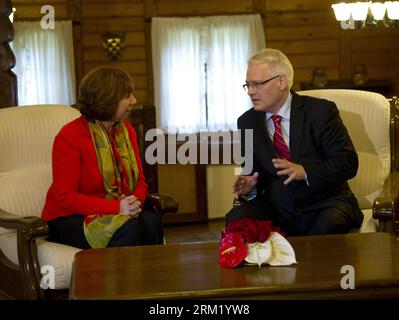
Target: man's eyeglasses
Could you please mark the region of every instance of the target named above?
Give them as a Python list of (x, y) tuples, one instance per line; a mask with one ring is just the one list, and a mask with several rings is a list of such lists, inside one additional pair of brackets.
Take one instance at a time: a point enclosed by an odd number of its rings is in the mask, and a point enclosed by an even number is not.
[(273, 77), (262, 81), (257, 81), (247, 82), (244, 84), (243, 85), (244, 90), (248, 92), (248, 91), (251, 86), (256, 89), (258, 89), (262, 86), (266, 84), (268, 82), (280, 76), (281, 75), (277, 75)]

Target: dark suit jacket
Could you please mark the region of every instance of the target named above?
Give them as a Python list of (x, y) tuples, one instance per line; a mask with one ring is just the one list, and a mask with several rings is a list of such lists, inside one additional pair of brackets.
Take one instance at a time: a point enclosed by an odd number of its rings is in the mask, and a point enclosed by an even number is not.
[[(282, 183), (287, 177), (277, 176), (277, 171), (272, 163), (272, 158), (278, 158), (267, 130), (264, 112), (257, 112), (253, 109), (246, 111), (238, 120), (238, 129), (253, 129), (253, 150), (254, 172), (260, 172), (257, 186), (258, 198), (261, 197), (274, 207), (277, 212), (288, 217), (298, 215), (309, 210), (314, 210), (329, 206), (337, 206), (342, 202), (349, 202), (355, 209), (359, 210), (357, 202), (346, 181), (356, 175), (358, 167), (358, 158), (352, 142), (345, 127), (342, 122), (336, 105), (332, 102), (326, 100), (300, 95), (293, 93), (290, 117), (290, 138), (289, 147), (291, 154), (292, 162), (301, 164), (306, 172), (309, 185), (304, 181), (295, 181), (286, 186)], [(242, 138), (242, 147), (245, 151), (244, 140)]]

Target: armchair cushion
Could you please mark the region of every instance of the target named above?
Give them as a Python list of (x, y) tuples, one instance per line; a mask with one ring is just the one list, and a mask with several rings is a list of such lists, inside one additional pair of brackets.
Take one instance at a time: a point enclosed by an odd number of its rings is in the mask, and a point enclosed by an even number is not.
[(0, 208), (19, 216), (35, 215), (40, 217), (48, 188), (52, 179), (51, 163), (44, 163), (40, 165), (31, 166), (17, 170), (0, 174), (0, 185), (8, 187), (2, 188), (2, 192), (0, 194)]
[[(73, 261), (75, 254), (80, 251), (80, 249), (69, 246), (51, 242), (41, 239), (36, 241), (37, 246), (38, 258), (40, 266), (50, 265), (54, 267), (55, 279), (55, 289), (65, 289), (69, 288), (70, 281)], [(17, 247), (17, 233), (6, 229), (3, 227), (0, 236), (0, 249), (10, 261), (17, 265), (19, 265)]]
[(361, 226), (359, 230), (358, 230), (360, 233), (375, 232), (378, 230), (378, 220), (374, 219), (372, 213), (372, 209), (364, 209), (362, 210), (364, 217), (364, 218)]

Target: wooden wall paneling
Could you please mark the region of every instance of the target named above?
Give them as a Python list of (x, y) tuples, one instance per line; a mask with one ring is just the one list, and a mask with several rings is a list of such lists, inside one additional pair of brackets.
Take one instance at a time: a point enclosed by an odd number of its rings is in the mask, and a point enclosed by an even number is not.
[[(155, 0), (145, 0), (144, 13), (145, 30), (146, 42), (145, 49), (147, 68), (148, 66), (147, 76), (147, 80), (148, 98), (151, 104), (155, 104), (154, 97), (153, 76), (152, 59), (152, 55), (151, 32), (151, 18), (157, 15), (157, 8)], [(160, 106), (155, 106), (156, 109)]]
[(75, 57), (75, 78), (76, 82), (75, 84), (75, 88), (76, 102), (77, 100), (78, 90), (80, 81), (83, 77), (83, 51), (82, 36), (81, 13), (81, 0), (68, 0), (68, 19), (72, 21), (73, 27), (73, 41)]
[(339, 54), (329, 53), (320, 54), (318, 53), (314, 54), (310, 53), (308, 54), (303, 54), (291, 55), (291, 62), (295, 68), (307, 67), (312, 68), (316, 66), (333, 67), (337, 67), (339, 64)]
[[(374, 78), (372, 79), (381, 78), (389, 78), (398, 80), (399, 70), (399, 65), (397, 64), (392, 64), (390, 65), (387, 64), (383, 65), (367, 65), (367, 73), (369, 78)], [(395, 94), (398, 95), (398, 93)]]
[(147, 75), (136, 75), (135, 77), (134, 75), (135, 89), (146, 89), (147, 87), (148, 79)]
[[(102, 50), (103, 50), (102, 45), (102, 37), (101, 32), (84, 32), (83, 35), (83, 43), (84, 47), (96, 47)], [(144, 46), (145, 44), (145, 32), (127, 32), (125, 36), (125, 46)], [(111, 29), (107, 31), (115, 31), (115, 29)], [(122, 30), (116, 29), (116, 30), (120, 31), (124, 31)], [(86, 21), (83, 22), (86, 23)]]
[(397, 35), (387, 35), (380, 37), (375, 38), (365, 37), (352, 37), (351, 44), (352, 42), (351, 52), (365, 52), (384, 51), (388, 50), (397, 51), (399, 50), (399, 40), (398, 42), (399, 35), (399, 31)]
[(160, 16), (190, 16), (203, 15), (234, 14), (253, 13), (252, 6), (252, 0), (189, 0), (161, 0), (157, 2), (157, 14)]
[(333, 15), (330, 11), (326, 10), (317, 10), (313, 11), (270, 11), (266, 21), (268, 27), (285, 26), (308, 26), (312, 25), (314, 26), (323, 25), (327, 25), (331, 26), (336, 27), (336, 21)]
[(139, 74), (140, 75), (146, 75), (146, 65), (145, 61), (123, 61), (119, 62), (119, 61), (108, 60), (104, 59), (104, 61), (88, 62), (87, 61), (84, 65), (84, 73), (86, 73), (92, 69), (100, 66), (106, 64), (106, 65), (120, 68), (124, 70), (130, 74), (135, 75)]
[(366, 28), (360, 29), (350, 30), (351, 33), (353, 38), (368, 38), (370, 39), (382, 37), (392, 37), (397, 39), (399, 35), (399, 29), (397, 28), (389, 28), (382, 26), (378, 26), (380, 27), (372, 28)]
[(305, 39), (309, 40), (326, 39), (334, 39), (338, 38), (338, 30), (327, 25), (327, 26), (322, 25), (316, 26), (310, 25), (312, 26), (295, 26), (281, 27), (283, 26), (269, 27), (267, 29), (267, 35), (266, 42), (272, 40), (286, 40)]
[(267, 11), (293, 11), (300, 12), (308, 10), (324, 10), (331, 9), (331, 4), (338, 2), (334, 0), (326, 0), (322, 1), (316, 0), (265, 0), (266, 6)]
[(85, 18), (85, 23), (83, 27), (83, 32), (87, 33), (90, 32), (103, 32), (113, 30), (122, 30), (126, 32), (141, 32), (145, 31), (145, 25), (144, 21), (141, 17), (133, 16), (131, 17), (99, 17)]
[(55, 19), (65, 20), (68, 19), (69, 7), (67, 0), (34, 0), (36, 1), (13, 0), (13, 6), (18, 10), (15, 12), (14, 19), (15, 21), (22, 20), (41, 20), (44, 14), (41, 11), (41, 7), (45, 5), (50, 5), (54, 7), (55, 15)]
[(168, 214), (163, 217), (163, 222), (168, 224), (206, 221), (208, 216), (206, 178), (206, 165), (191, 165), (170, 164), (166, 165), (158, 165), (159, 193), (168, 193), (174, 196), (177, 200), (179, 204), (179, 211), (175, 214)]
[(278, 49), (285, 53), (292, 62), (294, 69), (294, 90), (300, 90), (300, 82), (307, 82), (311, 81), (314, 69), (320, 67), (326, 69), (326, 74), (329, 79), (335, 79), (339, 78), (340, 55), (340, 40), (339, 31), (332, 10), (325, 2), (319, 3), (313, 0), (303, 1), (284, 1), (266, 1), (266, 46)]
[(266, 11), (265, 0), (252, 0), (252, 13), (257, 13), (261, 15), (262, 17), (263, 22), (265, 23), (264, 19), (266, 16)]
[(117, 18), (122, 17), (138, 16), (142, 17), (144, 14), (144, 3), (141, 1), (126, 1), (122, 2), (118, 1), (108, 1), (104, 2), (96, 0), (97, 1), (84, 1), (82, 4), (82, 17), (86, 18), (115, 17)]
[[(136, 86), (135, 95), (139, 103), (146, 104), (152, 102), (147, 91), (147, 80), (148, 70), (146, 47), (146, 31), (144, 17), (144, 0), (119, 0), (115, 1), (93, 0), (85, 0), (82, 3), (81, 15), (82, 14), (83, 69), (85, 73), (93, 68), (104, 65), (118, 67), (131, 74), (136, 80)], [(121, 56), (116, 60), (112, 60), (104, 51), (102, 44), (102, 33), (112, 31), (120, 31), (125, 33), (124, 48)]]
[[(146, 60), (146, 51), (145, 47), (141, 46), (125, 46), (125, 47), (121, 56), (118, 60), (119, 61), (142, 60)], [(93, 46), (89, 47), (85, 47), (83, 54), (84, 61), (89, 62), (102, 61), (110, 59), (106, 55), (105, 51)]]
[(398, 52), (394, 51), (382, 50), (381, 51), (363, 52), (353, 52), (351, 55), (353, 60), (353, 64), (367, 64), (368, 66), (381, 65), (387, 66), (388, 65), (393, 65), (398, 64)]
[[(304, 68), (296, 67), (298, 68), (294, 68), (294, 77), (296, 86), (295, 90), (300, 90), (299, 82), (309, 82), (312, 80), (314, 69), (313, 67), (302, 67)], [(324, 65), (324, 68), (327, 79), (336, 80), (340, 79), (339, 69), (335, 66), (329, 67), (325, 67)]]
[(339, 45), (340, 50), (339, 55), (340, 61), (339, 65), (340, 75), (339, 79), (351, 79), (352, 75), (352, 65), (350, 47), (351, 49), (351, 33), (349, 30), (345, 30), (340, 28), (338, 22), (336, 27), (339, 31), (340, 38), (340, 47)]
[(397, 40), (399, 36), (399, 29), (391, 29), (381, 26), (374, 29), (367, 29), (353, 30), (351, 42), (351, 50), (349, 50), (352, 62), (351, 71), (353, 76), (354, 69), (356, 65), (365, 65), (367, 74), (369, 79), (391, 79), (393, 82), (393, 86), (387, 96), (398, 95), (399, 93), (399, 75), (398, 71), (399, 67), (399, 62), (397, 58), (397, 52), (399, 48), (399, 43)]
[(328, 39), (306, 40), (301, 39), (297, 40), (272, 40), (265, 42), (269, 46), (278, 49), (288, 55), (299, 54), (307, 54), (310, 52), (314, 54), (325, 53), (332, 53), (339, 54), (339, 39)]
[(147, 90), (140, 90), (136, 89), (134, 92), (135, 97), (139, 103), (141, 102), (145, 103), (145, 101), (149, 101), (151, 99), (149, 99)]

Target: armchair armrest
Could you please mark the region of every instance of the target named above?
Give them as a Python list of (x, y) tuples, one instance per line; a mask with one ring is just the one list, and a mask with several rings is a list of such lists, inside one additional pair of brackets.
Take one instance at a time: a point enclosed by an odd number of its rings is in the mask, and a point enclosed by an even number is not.
[(166, 194), (155, 193), (153, 194), (149, 194), (146, 199), (144, 206), (145, 210), (146, 209), (152, 210), (161, 215), (168, 213), (174, 213), (178, 211), (178, 204), (176, 200), (173, 196)]
[(44, 291), (40, 287), (40, 281), (41, 277), (37, 251), (36, 239), (48, 236), (48, 224), (40, 218), (34, 216), (22, 217), (12, 214), (0, 209), (0, 227), (16, 229), (17, 233), (17, 243), (18, 265), (13, 264), (0, 249), (0, 273), (4, 278), (0, 279), (2, 292), (15, 298), (22, 299), (44, 299)]
[(377, 197), (374, 202), (373, 207), (373, 218), (378, 219), (379, 221), (379, 231), (389, 232), (395, 234), (393, 235), (399, 236), (399, 172), (392, 172), (388, 177), (385, 182), (381, 192)]
[(44, 237), (48, 236), (48, 227), (46, 222), (39, 217), (34, 216), (22, 217), (15, 215), (9, 213), (5, 211), (0, 209), (0, 226), (7, 228), (15, 229), (19, 232), (21, 232), (25, 239), (29, 241), (35, 238)]

